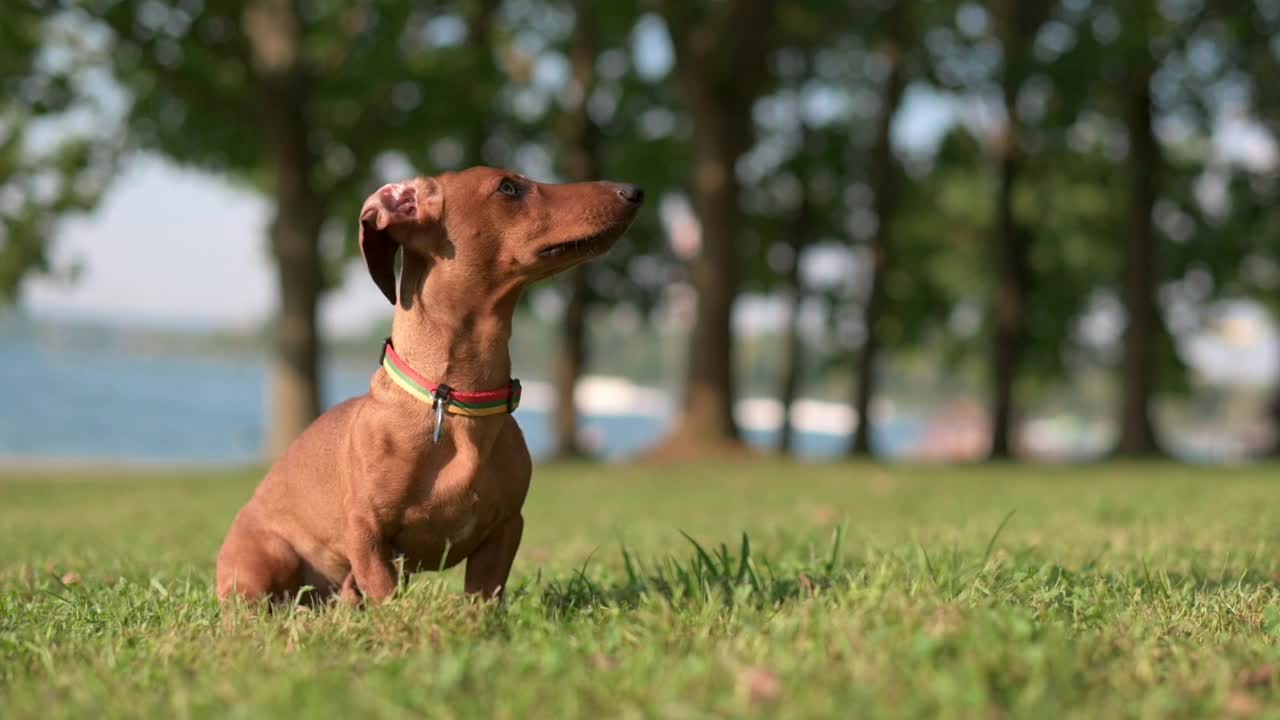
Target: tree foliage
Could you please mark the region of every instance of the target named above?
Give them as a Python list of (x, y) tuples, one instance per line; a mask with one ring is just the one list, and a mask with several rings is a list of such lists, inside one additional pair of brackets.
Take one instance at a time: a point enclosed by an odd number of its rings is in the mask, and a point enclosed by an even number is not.
[[(597, 313), (616, 307), (671, 310), (685, 287), (696, 291), (680, 437), (696, 446), (733, 444), (739, 371), (758, 387), (773, 367), (733, 354), (732, 309), (742, 293), (757, 298), (783, 293), (820, 310), (827, 333), (793, 333), (787, 347), (813, 355), (790, 367), (869, 387), (855, 404), (867, 416), (873, 380), (903, 354), (928, 354), (946, 368), (990, 366), (964, 383), (1003, 386), (990, 403), (1027, 408), (1086, 369), (1113, 373), (1128, 398), (1120, 425), (1152, 424), (1155, 395), (1186, 391), (1185, 340), (1212, 324), (1217, 300), (1245, 297), (1280, 308), (1275, 167), (1225, 155), (1219, 143), (1225, 123), (1280, 137), (1276, 2), (1127, 2), (1122, 0), (789, 2), (773, 0), (480, 0), (423, 2), (300, 0), (89, 0), (73, 5), (35, 0), (16, 4), (0, 30), (0, 293), (12, 299), (25, 272), (51, 270), (48, 244), (60, 218), (93, 207), (125, 151), (152, 153), (226, 177), (271, 197), (275, 211), (269, 238), (283, 286), (279, 356), (300, 382), (314, 382), (314, 305), (354, 253), (353, 216), (366, 195), (384, 181), (483, 162), (511, 166), (548, 179), (569, 178), (575, 134), (564, 123), (588, 122), (597, 173), (647, 187), (651, 206), (615, 251), (566, 284), (545, 289), (568, 298), (584, 293)], [(699, 217), (701, 246), (691, 257), (673, 250), (668, 224), (681, 204)], [(123, 111), (99, 110), (88, 72), (108, 73), (124, 94)], [(849, 277), (812, 285), (805, 263), (852, 267)], [(120, 118), (121, 129), (81, 133), (85, 112)], [(931, 113), (939, 127), (904, 141), (901, 124)], [(1097, 333), (1098, 318), (1118, 318), (1119, 332)], [(592, 29), (589, 45), (575, 29), (588, 10)], [(573, 63), (590, 68), (591, 87), (579, 85)]]
[(94, 208), (113, 176), (119, 149), (108, 120), (107, 99), (93, 93), (90, 69), (102, 61), (102, 47), (59, 13), (57, 3), (38, 0), (8, 6), (0, 30), (0, 304), (16, 300), (23, 279), (31, 274), (69, 275), (75, 266), (54, 266), (49, 247), (66, 217)]

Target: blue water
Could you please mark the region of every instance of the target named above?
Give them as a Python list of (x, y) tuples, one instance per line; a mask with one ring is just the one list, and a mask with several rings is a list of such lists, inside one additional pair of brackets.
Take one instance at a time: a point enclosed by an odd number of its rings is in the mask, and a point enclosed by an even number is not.
[[(267, 410), (267, 365), (263, 357), (207, 358), (184, 356), (157, 357), (118, 349), (62, 347), (23, 337), (0, 337), (0, 456), (31, 458), (90, 458), (122, 461), (248, 463), (261, 457)], [(639, 416), (584, 418), (585, 434), (600, 441), (599, 453), (614, 459), (638, 452), (658, 441), (667, 428), (668, 419)], [(324, 396), (329, 404), (366, 392), (373, 367), (332, 368), (324, 374)], [(548, 413), (522, 407), (516, 415), (535, 457), (545, 457), (552, 447)], [(834, 456), (844, 448), (845, 438), (803, 433), (797, 436), (797, 452), (810, 457)], [(748, 433), (748, 441), (766, 447), (774, 442), (773, 433)]]

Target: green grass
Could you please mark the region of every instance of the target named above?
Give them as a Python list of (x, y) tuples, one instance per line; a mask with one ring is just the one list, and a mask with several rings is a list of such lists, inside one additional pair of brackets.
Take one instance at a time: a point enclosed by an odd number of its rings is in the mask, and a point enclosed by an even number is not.
[(365, 610), (221, 610), (211, 596), (213, 560), (226, 525), (257, 479), (250, 473), (0, 476), (0, 717), (605, 717), (718, 717), (748, 715), (803, 717), (1280, 717), (1280, 488), (1275, 468), (1221, 469), (1136, 465), (1085, 468), (805, 466), (764, 463), (673, 468), (564, 467), (539, 469), (526, 510), (526, 534), (505, 608), (478, 606), (458, 598), (459, 573), (417, 576), (390, 604)]

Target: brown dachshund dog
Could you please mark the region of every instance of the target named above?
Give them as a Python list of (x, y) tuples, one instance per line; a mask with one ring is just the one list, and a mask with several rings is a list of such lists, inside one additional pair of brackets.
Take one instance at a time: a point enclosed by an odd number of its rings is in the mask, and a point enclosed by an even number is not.
[[(522, 507), (530, 483), (532, 459), (511, 412), (519, 400), (519, 383), (512, 380), (508, 344), (517, 302), (525, 286), (606, 252), (631, 224), (644, 198), (636, 186), (603, 182), (546, 185), (500, 169), (478, 168), (384, 186), (366, 201), (360, 215), (359, 246), (373, 280), (395, 307), (392, 335), (366, 395), (343, 402), (322, 415), (283, 453), (233, 522), (217, 559), (217, 596), (287, 600), (306, 586), (349, 603), (387, 598), (397, 587), (396, 557), (403, 556), (404, 572), (449, 568), (466, 559), (465, 592), (490, 597), (501, 596), (523, 533)], [(403, 249), (398, 297), (394, 261)]]

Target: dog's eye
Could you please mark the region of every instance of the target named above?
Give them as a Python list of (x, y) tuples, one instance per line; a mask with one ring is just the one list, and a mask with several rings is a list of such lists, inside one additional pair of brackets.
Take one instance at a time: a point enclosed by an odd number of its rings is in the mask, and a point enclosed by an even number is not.
[(519, 187), (515, 183), (510, 180), (503, 180), (498, 187), (498, 192), (509, 197), (518, 197), (520, 193)]

